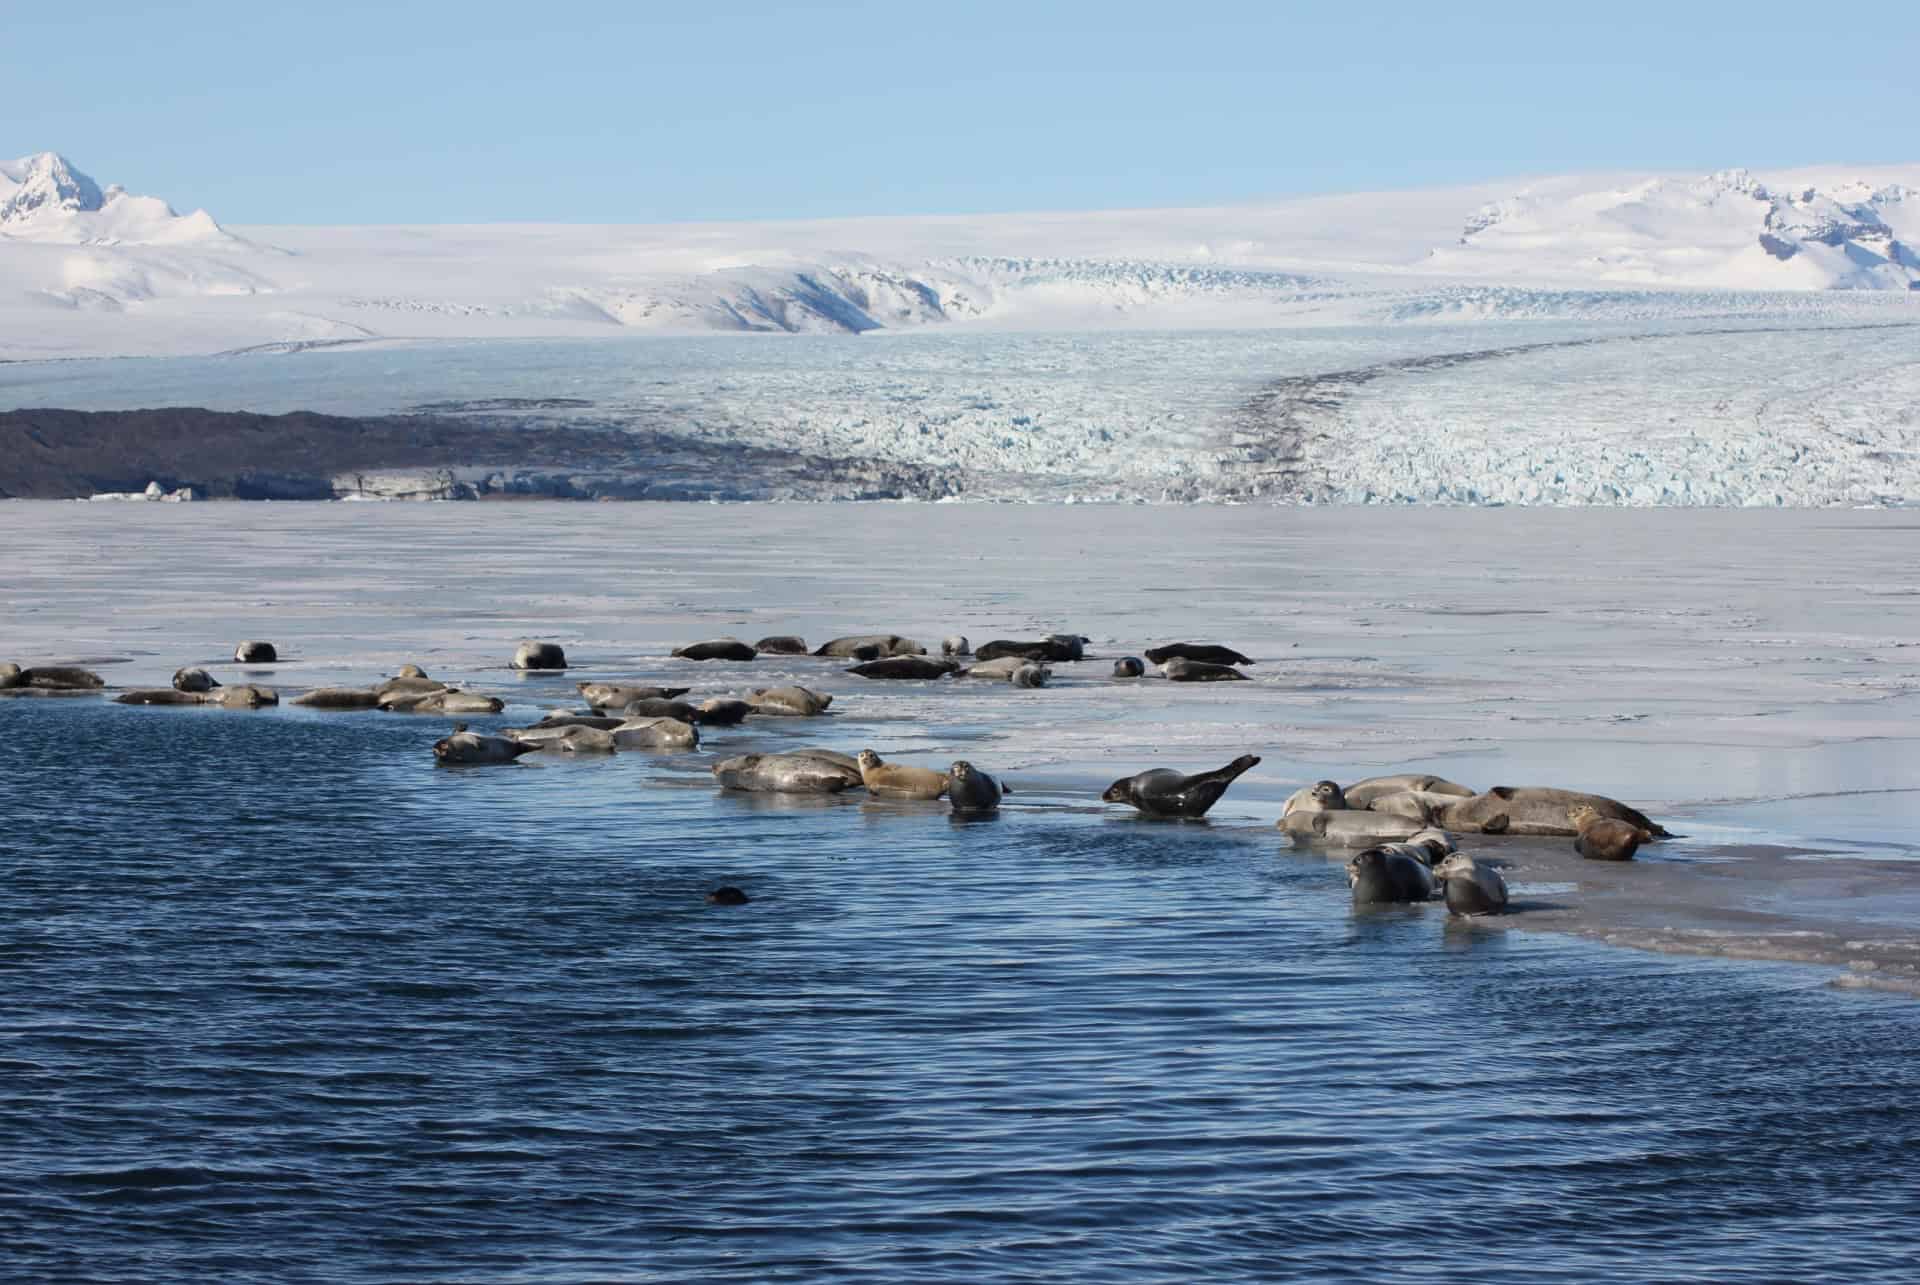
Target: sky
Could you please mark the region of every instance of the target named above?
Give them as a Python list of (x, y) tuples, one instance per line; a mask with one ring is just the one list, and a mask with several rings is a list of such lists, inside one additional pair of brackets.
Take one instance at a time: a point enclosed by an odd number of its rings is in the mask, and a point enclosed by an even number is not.
[(56, 149), (93, 177), (240, 225), (532, 221), (627, 222), (1219, 205), (1302, 194), (1445, 186), (1513, 176), (1604, 170), (1706, 170), (1920, 160), (1920, 22), (1767, 3), (1525, 4), (1065, 3), (564, 3), (277, 3), (0, 0), (6, 47), (0, 157)]

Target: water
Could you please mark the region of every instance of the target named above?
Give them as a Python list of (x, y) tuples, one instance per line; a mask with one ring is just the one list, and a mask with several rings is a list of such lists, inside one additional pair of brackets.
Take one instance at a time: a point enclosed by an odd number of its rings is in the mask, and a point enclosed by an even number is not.
[[(1920, 1237), (1911, 1209), (1920, 1137), (1920, 1005), (1829, 985), (1833, 969), (1616, 950), (1564, 934), (1449, 922), (1441, 906), (1354, 913), (1336, 861), (1281, 845), (1273, 803), (1312, 767), (1348, 772), (1392, 739), (1478, 737), (1461, 764), (1621, 780), (1686, 802), (1661, 814), (1811, 840), (1834, 825), (1831, 804), (1798, 819), (1773, 791), (1820, 788), (1875, 763), (1883, 789), (1911, 785), (1903, 614), (1901, 534), (1896, 515), (1726, 515), (1650, 532), (1618, 515), (1559, 514), (1524, 529), (1483, 514), (1347, 515), (1276, 528), (1272, 514), (1149, 511), (1159, 547), (1104, 559), (1140, 511), (536, 507), (477, 510), (203, 506), (189, 511), (5, 505), (0, 521), (16, 560), (1, 651), (97, 657), (113, 681), (155, 681), (264, 617), (290, 659), (266, 676), (284, 689), (375, 674), (407, 657), (514, 700), (504, 723), (560, 697), (568, 680), (508, 676), (501, 644), (541, 617), (594, 676), (694, 673), (703, 688), (803, 674), (839, 693), (834, 718), (714, 731), (701, 752), (441, 770), (427, 751), (444, 722), (393, 715), (129, 708), (86, 699), (0, 701), (0, 976), (0, 1278), (39, 1281), (1441, 1280), (1909, 1280)], [(921, 629), (939, 615), (983, 640), (1053, 612), (1114, 643), (1150, 636), (1142, 621), (1199, 613), (1262, 659), (1263, 680), (1224, 691), (1110, 684), (1093, 661), (1045, 692), (863, 683), (812, 660), (694, 668), (654, 643), (779, 622)], [(723, 796), (703, 776), (715, 755), (805, 739), (932, 763), (962, 754), (1008, 772), (1019, 789), (999, 819), (956, 825), (940, 806)], [(1538, 616), (1442, 614), (1384, 555), (1410, 541), (1481, 561), (1528, 533), (1535, 576), (1586, 585)], [(1249, 740), (1270, 757), (1200, 825), (1146, 823), (1092, 800), (1101, 778)], [(1635, 641), (1589, 635), (1594, 599), (1657, 552), (1669, 565), (1633, 605)], [(1725, 877), (1719, 848), (1691, 839), (1609, 878)], [(1653, 718), (1615, 725), (1569, 674), (1627, 674)], [(782, 559), (857, 520), (868, 552), (814, 573)], [(1502, 656), (1541, 691), (1521, 721), (1479, 673)], [(1707, 791), (1718, 746), (1794, 767)], [(1897, 840), (1912, 793), (1890, 793), (1855, 830)], [(1792, 579), (1787, 592), (1729, 577), (1742, 551)], [(1323, 578), (1306, 585), (1277, 571), (1298, 540)], [(1180, 577), (1202, 538), (1240, 556)], [(722, 882), (749, 890), (747, 907), (706, 904)], [(1796, 869), (1882, 869), (1830, 854)], [(1575, 575), (1602, 546), (1618, 571)], [(1009, 574), (1042, 546), (1049, 570)]]

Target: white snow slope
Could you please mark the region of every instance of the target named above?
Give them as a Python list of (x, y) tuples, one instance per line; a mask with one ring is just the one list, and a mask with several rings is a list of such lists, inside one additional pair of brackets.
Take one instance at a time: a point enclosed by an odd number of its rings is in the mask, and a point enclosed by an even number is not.
[(1427, 191), (1315, 197), (1233, 208), (652, 226), (517, 225), (224, 229), (203, 210), (181, 217), (162, 201), (101, 186), (50, 151), (0, 165), (0, 357), (174, 355), (387, 338), (550, 337), (721, 330), (843, 333), (953, 323), (1021, 329), (1260, 327), (1645, 311), (1649, 291), (1665, 296), (1654, 311), (1666, 317), (1752, 310), (1698, 292), (1855, 290), (1920, 295), (1920, 166), (1809, 170), (1759, 177), (1735, 170), (1706, 177), (1600, 175)]

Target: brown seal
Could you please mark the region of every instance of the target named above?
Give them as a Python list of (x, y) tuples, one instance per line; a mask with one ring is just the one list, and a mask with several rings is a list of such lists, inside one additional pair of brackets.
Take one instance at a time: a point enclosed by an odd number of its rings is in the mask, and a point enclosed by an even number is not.
[(1631, 861), (1641, 843), (1649, 842), (1655, 837), (1648, 829), (1620, 820), (1602, 816), (1600, 812), (1590, 805), (1583, 804), (1568, 810), (1568, 818), (1575, 829), (1574, 849), (1582, 857), (1593, 860), (1616, 861)]
[(882, 798), (937, 800), (949, 786), (947, 774), (913, 766), (887, 764), (872, 749), (863, 749), (856, 758), (868, 794)]

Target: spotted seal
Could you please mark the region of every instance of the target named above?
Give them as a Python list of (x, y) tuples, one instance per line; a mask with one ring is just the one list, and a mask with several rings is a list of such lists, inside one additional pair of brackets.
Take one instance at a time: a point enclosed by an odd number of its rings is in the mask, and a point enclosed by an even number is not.
[(587, 682), (578, 682), (576, 688), (591, 707), (603, 709), (622, 709), (636, 700), (672, 699), (685, 695), (691, 688)]
[(1603, 816), (1594, 806), (1582, 804), (1568, 810), (1568, 821), (1574, 828), (1576, 853), (1589, 860), (1624, 861), (1632, 860), (1640, 844), (1652, 841), (1654, 836), (1649, 829), (1626, 821)]
[(1147, 659), (1154, 664), (1163, 665), (1170, 659), (1180, 658), (1195, 662), (1223, 665), (1251, 664), (1256, 662), (1233, 648), (1220, 645), (1185, 642), (1178, 642), (1147, 649), (1144, 653)]
[(433, 752), (438, 762), (449, 765), (476, 765), (510, 763), (522, 756), (536, 751), (537, 747), (507, 737), (482, 735), (469, 731), (465, 723), (456, 723), (452, 734), (434, 743)]
[(1506, 913), (1509, 901), (1509, 891), (1503, 877), (1498, 870), (1463, 853), (1448, 856), (1434, 867), (1434, 876), (1440, 882), (1449, 911), (1454, 915), (1471, 916)]
[(851, 667), (846, 671), (870, 679), (929, 680), (943, 677), (956, 671), (961, 667), (951, 660), (936, 660), (917, 655), (898, 655), (862, 663)]
[(527, 640), (518, 645), (511, 662), (511, 667), (517, 670), (562, 670), (569, 667), (563, 647), (551, 642)]
[(969, 655), (971, 651), (968, 639), (964, 636), (954, 635), (942, 639), (941, 650), (942, 655), (948, 657)]
[(871, 748), (860, 751), (856, 759), (865, 787), (870, 795), (882, 798), (929, 800), (938, 798), (945, 793), (948, 785), (947, 774), (913, 766), (888, 764)]
[(677, 648), (671, 653), (673, 657), (698, 661), (720, 660), (735, 661), (752, 661), (757, 653), (755, 648), (737, 639), (724, 638), (705, 641)]
[(980, 813), (998, 810), (1005, 789), (997, 779), (964, 760), (957, 760), (951, 764), (947, 776), (947, 796), (954, 813)]
[(1227, 665), (1193, 660), (1176, 656), (1161, 665), (1164, 676), (1170, 681), (1182, 682), (1248, 681), (1250, 677)]
[(806, 655), (808, 651), (807, 645), (801, 637), (788, 635), (776, 635), (762, 638), (752, 645), (756, 653), (787, 655)]
[(1432, 873), (1425, 864), (1408, 854), (1381, 847), (1371, 847), (1355, 855), (1346, 865), (1354, 905), (1425, 901), (1430, 898), (1435, 887)]
[(629, 717), (609, 732), (613, 740), (622, 749), (644, 748), (649, 749), (694, 749), (700, 744), (700, 731), (694, 724), (670, 717)]
[(239, 663), (268, 664), (277, 662), (278, 658), (277, 650), (273, 643), (256, 640), (243, 640), (236, 647), (233, 659)]
[(864, 784), (858, 767), (849, 768), (831, 760), (807, 754), (749, 754), (725, 759), (713, 766), (712, 772), (721, 789), (760, 792), (810, 794), (838, 793)]
[(1476, 791), (1443, 778), (1427, 774), (1401, 774), (1366, 778), (1346, 788), (1345, 793), (1349, 806), (1358, 809), (1368, 808), (1376, 797), (1403, 792), (1416, 792), (1471, 797)]
[(1145, 672), (1145, 664), (1140, 658), (1129, 656), (1115, 661), (1113, 668), (1113, 678), (1135, 678), (1142, 677)]
[(185, 667), (176, 671), (172, 677), (171, 684), (174, 690), (184, 693), (204, 693), (221, 686), (204, 667)]
[(774, 688), (752, 689), (749, 701), (754, 713), (761, 715), (811, 717), (825, 714), (835, 698), (830, 694), (820, 693), (797, 685)]
[(1309, 787), (1303, 787), (1289, 796), (1283, 807), (1283, 816), (1296, 812), (1342, 810), (1349, 807), (1340, 785), (1331, 780), (1322, 780)]
[(1211, 771), (1188, 775), (1169, 769), (1151, 769), (1114, 782), (1101, 794), (1104, 802), (1128, 803), (1147, 815), (1158, 817), (1200, 818), (1210, 809), (1238, 777), (1262, 760), (1257, 756), (1243, 755), (1227, 765)]
[(1427, 827), (1423, 823), (1408, 818), (1358, 809), (1309, 809), (1284, 814), (1278, 823), (1278, 828), (1298, 840), (1324, 843), (1336, 846), (1369, 846), (1385, 842), (1408, 840)]
[(372, 709), (378, 707), (381, 697), (373, 690), (367, 689), (330, 687), (310, 690), (292, 699), (291, 704), (299, 706), (331, 710), (351, 710)]
[(895, 656), (924, 655), (927, 650), (915, 641), (895, 634), (871, 634), (836, 638), (815, 649), (813, 655), (821, 657), (856, 658), (861, 648), (878, 648), (873, 658)]
[(1500, 834), (1570, 836), (1579, 833), (1568, 817), (1569, 810), (1583, 805), (1591, 807), (1600, 817), (1622, 821), (1646, 831), (1654, 838), (1670, 837), (1668, 832), (1635, 809), (1604, 796), (1548, 787), (1498, 787), (1478, 795), (1453, 801), (1433, 822), (1449, 830)]

